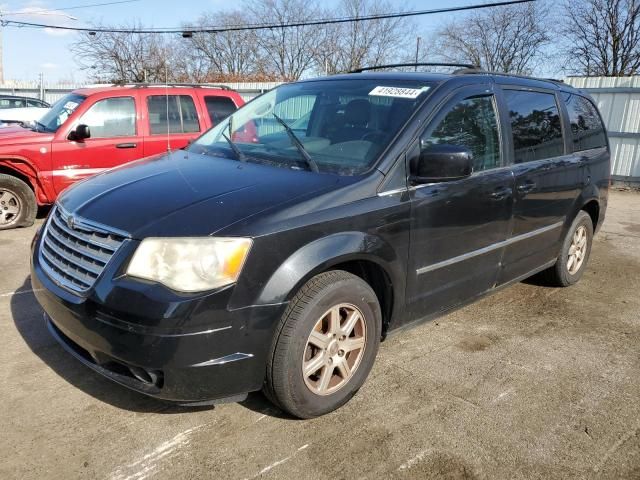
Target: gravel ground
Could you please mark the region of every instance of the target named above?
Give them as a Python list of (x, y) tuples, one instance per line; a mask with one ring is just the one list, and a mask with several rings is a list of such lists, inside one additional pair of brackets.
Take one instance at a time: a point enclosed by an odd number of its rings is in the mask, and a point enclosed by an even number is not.
[(640, 193), (612, 192), (606, 223), (595, 241), (588, 270), (579, 285), (562, 290), (521, 283), (439, 319), (394, 336), (383, 343), (372, 375), (357, 396), (338, 412), (308, 422), (286, 418), (259, 394), (250, 395), (246, 402), (193, 410), (164, 404), (129, 391), (106, 380), (78, 363), (59, 347), (44, 328), (41, 310), (29, 288), (28, 251), (34, 228), (0, 232), (0, 353), (0, 429), (0, 478), (99, 478), (122, 480), (198, 478), (233, 479), (270, 478), (322, 479), (383, 478), (521, 478), (640, 479)]

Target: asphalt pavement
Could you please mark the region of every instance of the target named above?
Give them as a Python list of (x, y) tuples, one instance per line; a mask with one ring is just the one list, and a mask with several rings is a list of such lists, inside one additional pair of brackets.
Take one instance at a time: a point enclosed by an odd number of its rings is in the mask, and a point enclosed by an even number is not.
[(261, 394), (252, 394), (244, 403), (194, 409), (176, 407), (136, 394), (99, 376), (70, 357), (48, 334), (29, 282), (29, 245), (36, 227), (0, 232), (0, 479), (68, 479), (81, 478), (121, 480), (203, 478), (220, 479), (357, 479), (361, 478), (532, 479), (640, 479), (640, 193), (612, 192), (606, 223), (595, 241), (587, 272), (578, 286), (562, 289), (542, 287), (532, 282), (520, 283), (455, 312), (388, 339), (382, 345), (370, 378), (352, 401), (335, 413), (308, 422), (288, 418), (268, 403)]

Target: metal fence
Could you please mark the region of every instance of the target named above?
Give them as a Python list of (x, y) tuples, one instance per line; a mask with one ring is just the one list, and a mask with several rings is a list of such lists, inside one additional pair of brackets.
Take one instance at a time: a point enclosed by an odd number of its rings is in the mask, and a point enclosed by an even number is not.
[(640, 182), (640, 75), (631, 77), (568, 77), (565, 82), (590, 94), (596, 102), (607, 128), (612, 152), (612, 177), (616, 180), (632, 182)]
[(41, 85), (38, 81), (32, 82), (13, 82), (0, 85), (0, 95), (15, 95), (36, 98), (43, 100), (49, 103), (53, 103), (66, 94), (75, 89), (79, 88), (79, 85), (66, 84), (64, 85)]

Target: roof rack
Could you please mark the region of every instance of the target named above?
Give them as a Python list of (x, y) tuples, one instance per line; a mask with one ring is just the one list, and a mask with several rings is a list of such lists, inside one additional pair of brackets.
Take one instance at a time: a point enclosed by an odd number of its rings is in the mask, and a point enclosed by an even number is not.
[(364, 67), (350, 71), (349, 73), (361, 73), (367, 71), (383, 69), (389, 68), (408, 67), (428, 66), (443, 67), (457, 67), (461, 69), (478, 71), (480, 67), (472, 64), (452, 63), (429, 63), (418, 62), (414, 63), (403, 63), (383, 65), (379, 65), (367, 67)]
[(204, 88), (217, 88), (225, 90), (232, 90), (231, 88), (225, 85), (202, 83), (149, 83), (127, 82), (120, 83), (114, 83), (110, 85), (114, 87), (118, 86), (123, 87), (145, 88), (154, 87), (181, 87)]

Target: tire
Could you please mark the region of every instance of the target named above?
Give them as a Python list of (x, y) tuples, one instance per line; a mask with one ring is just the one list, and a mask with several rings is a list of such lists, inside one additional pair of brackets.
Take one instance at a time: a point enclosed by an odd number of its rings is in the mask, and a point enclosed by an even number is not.
[(33, 225), (36, 217), (37, 207), (35, 195), (32, 189), (26, 183), (19, 179), (10, 175), (0, 174), (0, 230), (5, 230), (20, 227), (27, 227)]
[[(578, 282), (584, 273), (589, 259), (593, 237), (593, 225), (591, 217), (584, 211), (580, 211), (569, 228), (563, 242), (561, 252), (554, 266), (542, 272), (541, 277), (544, 282), (551, 286), (565, 287), (570, 286)], [(574, 243), (574, 239), (580, 238), (579, 232), (583, 232), (584, 238), (584, 249), (579, 250), (583, 253), (577, 257), (580, 259), (579, 264), (573, 263), (570, 257), (574, 255), (574, 261), (576, 261), (575, 255), (576, 249)]]
[[(369, 285), (360, 278), (345, 271), (336, 270), (323, 273), (314, 277), (303, 286), (290, 303), (277, 326), (267, 366), (265, 395), (283, 410), (298, 418), (312, 418), (331, 412), (348, 402), (364, 383), (374, 363), (381, 337), (382, 314), (376, 295)], [(310, 369), (307, 375), (302, 371), (305, 365)]]

